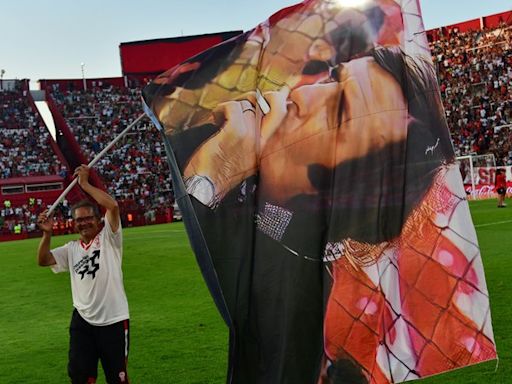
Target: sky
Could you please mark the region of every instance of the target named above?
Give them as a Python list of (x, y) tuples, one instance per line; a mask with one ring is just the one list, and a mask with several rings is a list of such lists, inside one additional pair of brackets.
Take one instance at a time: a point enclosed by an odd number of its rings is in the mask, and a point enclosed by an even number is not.
[[(210, 33), (226, 31), (251, 29), (281, 8), (297, 3), (293, 0), (84, 0), (0, 0), (0, 68), (5, 70), (4, 79), (31, 79), (31, 87), (35, 89), (35, 82), (39, 79), (66, 78), (82, 78), (82, 62), (84, 66), (85, 77), (116, 77), (122, 75), (119, 54), (119, 44), (124, 42)], [(512, 0), (420, 0), (426, 28), (428, 29), (505, 11), (512, 10)]]

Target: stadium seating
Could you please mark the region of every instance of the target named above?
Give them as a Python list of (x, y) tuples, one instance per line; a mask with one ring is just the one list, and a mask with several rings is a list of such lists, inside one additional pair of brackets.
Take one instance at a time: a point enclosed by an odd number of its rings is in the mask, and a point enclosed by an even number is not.
[[(15, 86), (0, 91), (0, 181), (15, 180), (20, 180), (19, 185), (24, 185), (21, 180), (44, 179), (40, 176), (56, 175), (61, 182), (67, 178), (67, 166), (61, 154), (55, 152), (56, 145), (40, 116), (28, 91), (28, 85), (23, 81), (11, 81)], [(11, 234), (26, 234), (37, 230), (35, 222), (38, 213), (46, 208), (45, 200), (38, 198), (29, 198), (24, 188), (21, 192), (11, 198), (7, 195), (3, 195), (0, 207), (0, 237)], [(64, 222), (68, 214), (66, 208), (62, 205), (55, 214), (59, 222)], [(2, 181), (2, 190), (9, 188)], [(46, 191), (40, 195), (49, 195)], [(26, 197), (26, 201), (19, 201)]]
[[(138, 217), (151, 219), (154, 211), (161, 211), (172, 206), (173, 201), (172, 188), (165, 153), (160, 134), (150, 120), (145, 118), (135, 127), (100, 160), (96, 168), (108, 192), (118, 200), (123, 211), (123, 219), (130, 212)], [(85, 158), (89, 162), (119, 133), (142, 113), (140, 89), (119, 87), (98, 82), (96, 87), (85, 90), (72, 90), (62, 91), (55, 86), (51, 96), (57, 104), (68, 126), (71, 130)]]
[(49, 150), (51, 137), (47, 129), (38, 114), (32, 107), (27, 96), (27, 91), (19, 88), (14, 90), (3, 90), (0, 94), (0, 179), (5, 179), (15, 177), (35, 176), (61, 173), (62, 165), (55, 153)]
[(512, 127), (502, 127), (512, 124), (512, 28), (502, 25), (496, 28), (461, 33), (454, 29), (445, 35), (441, 34), (437, 39), (431, 42), (433, 59), (437, 69), (448, 123), (457, 155), (494, 153), (497, 165), (512, 165)]

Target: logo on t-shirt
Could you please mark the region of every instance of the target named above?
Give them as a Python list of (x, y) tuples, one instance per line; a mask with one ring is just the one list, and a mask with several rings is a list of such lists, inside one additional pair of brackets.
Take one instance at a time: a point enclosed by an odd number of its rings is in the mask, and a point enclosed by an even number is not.
[(100, 250), (95, 250), (92, 254), (92, 256), (86, 255), (77, 263), (73, 267), (74, 271), (81, 276), (82, 281), (86, 275), (90, 275), (94, 280), (96, 273), (99, 269), (99, 262)]

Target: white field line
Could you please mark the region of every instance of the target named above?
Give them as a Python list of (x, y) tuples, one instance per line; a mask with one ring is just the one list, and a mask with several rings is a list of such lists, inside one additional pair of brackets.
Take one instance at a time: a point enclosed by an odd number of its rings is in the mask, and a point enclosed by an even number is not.
[(485, 227), (490, 226), (504, 224), (511, 223), (512, 221), (512, 220), (505, 220), (507, 221), (502, 221), (487, 223), (476, 225), (475, 224), (475, 228)]

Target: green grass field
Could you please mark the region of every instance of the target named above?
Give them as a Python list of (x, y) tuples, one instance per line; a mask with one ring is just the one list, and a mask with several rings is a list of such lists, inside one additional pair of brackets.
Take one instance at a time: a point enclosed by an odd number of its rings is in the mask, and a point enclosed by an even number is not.
[[(132, 384), (191, 384), (224, 383), (227, 364), (227, 330), (215, 308), (197, 267), (182, 223), (124, 229), (125, 248), (124, 265), (125, 285), (130, 304), (131, 320), (131, 346), (129, 368)], [(68, 383), (66, 371), (68, 342), (68, 328), (72, 307), (68, 274), (54, 275), (49, 269), (37, 267), (35, 253), (39, 239), (0, 243), (0, 384)], [(471, 203), (471, 209), (482, 252), (491, 299), (493, 322), (500, 360), (498, 371), (494, 362), (486, 363), (421, 381), (426, 384), (435, 383), (512, 383), (512, 307), (509, 302), (512, 291), (512, 237), (512, 208), (496, 209), (495, 200)], [(60, 245), (77, 236), (62, 236), (53, 238), (52, 246)], [(101, 371), (98, 383), (105, 383)]]

